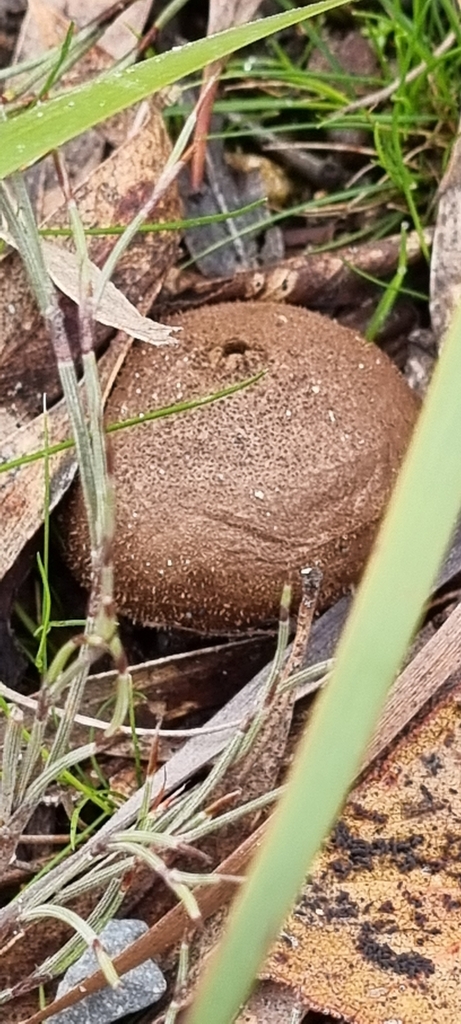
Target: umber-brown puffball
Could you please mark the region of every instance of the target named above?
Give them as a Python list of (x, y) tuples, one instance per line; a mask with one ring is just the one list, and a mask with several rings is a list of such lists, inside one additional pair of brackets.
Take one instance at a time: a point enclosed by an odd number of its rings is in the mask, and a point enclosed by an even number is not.
[[(113, 434), (117, 507), (117, 526), (114, 553), (119, 612), (142, 623), (177, 625), (210, 635), (266, 626), (276, 622), (283, 583), (290, 579), (299, 595), (299, 569), (318, 564), (324, 575), (322, 602), (333, 598), (358, 578), (368, 554), (417, 415), (418, 403), (395, 367), (380, 350), (349, 329), (313, 312), (276, 303), (246, 302), (204, 307), (174, 316), (168, 322), (181, 327), (177, 346), (156, 348), (140, 343), (131, 350), (107, 405), (106, 421), (113, 422), (197, 396), (204, 396), (265, 369), (267, 375), (256, 384), (214, 404)], [(88, 543), (81, 494), (76, 489), (64, 514), (68, 561), (81, 578), (88, 580)]]

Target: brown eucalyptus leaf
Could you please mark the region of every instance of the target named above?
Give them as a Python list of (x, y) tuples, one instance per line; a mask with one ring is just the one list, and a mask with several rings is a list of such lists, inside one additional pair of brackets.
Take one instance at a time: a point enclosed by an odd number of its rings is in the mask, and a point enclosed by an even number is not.
[(305, 1007), (340, 1016), (356, 1024), (389, 1024), (390, 1020), (423, 1024), (456, 1024), (461, 1014), (461, 982), (459, 966), (461, 903), (459, 884), (461, 789), (459, 782), (459, 759), (461, 686), (459, 682), (445, 700), (411, 731), (354, 791), (264, 968), (263, 977), (283, 983), (302, 996)]
[[(16, 253), (10, 253), (1, 263), (0, 288), (0, 405), (19, 425), (41, 411), (42, 395), (46, 391), (49, 406), (60, 395), (60, 387), (51, 344), (30, 290), (20, 258)], [(78, 188), (75, 196), (83, 223), (89, 228), (128, 224), (154, 188), (171, 150), (159, 107), (153, 101), (139, 130), (91, 174), (89, 178)], [(177, 235), (173, 232), (139, 233), (116, 267), (113, 282), (138, 309), (141, 314), (146, 314), (159, 290), (164, 274), (174, 261), (177, 245)], [(97, 266), (101, 266), (115, 243), (114, 235), (88, 238), (89, 256)], [(176, 189), (172, 185), (157, 208), (155, 219), (159, 221), (179, 218), (180, 210)], [(76, 307), (67, 299), (64, 305), (69, 336), (75, 356), (78, 352)], [(63, 204), (47, 222), (47, 227), (67, 227), (67, 211)], [(104, 326), (96, 329), (96, 345), (106, 342), (110, 332)], [(64, 248), (71, 247), (70, 242), (60, 239)]]

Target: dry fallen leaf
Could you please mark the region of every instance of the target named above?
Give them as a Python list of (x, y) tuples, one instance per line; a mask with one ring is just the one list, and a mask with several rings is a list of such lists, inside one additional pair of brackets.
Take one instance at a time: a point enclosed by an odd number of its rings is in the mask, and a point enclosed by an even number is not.
[(461, 927), (460, 852), (461, 788), (460, 784), (461, 688), (459, 683), (442, 704), (428, 715), (353, 792), (316, 866), (263, 971), (263, 977), (287, 985), (303, 999), (304, 1006), (342, 1017), (357, 1024), (389, 1024), (398, 1021), (404, 1024), (458, 1024), (461, 1012), (460, 931)]
[(207, 30), (207, 34), (210, 35), (220, 32), (234, 25), (244, 24), (252, 19), (261, 3), (261, 0), (225, 0), (224, 4), (222, 0), (210, 0)]
[[(176, 329), (159, 324), (142, 315), (126, 297), (112, 282), (107, 282), (100, 301), (94, 315), (98, 322), (125, 332), (135, 338), (151, 344), (157, 345), (175, 341), (170, 332)], [(42, 245), (46, 266), (53, 281), (60, 291), (77, 303), (80, 297), (79, 268), (77, 259), (74, 254), (51, 242), (44, 241)], [(95, 264), (90, 263), (90, 278), (93, 291), (97, 290), (102, 273)]]
[[(301, 1021), (303, 1014), (302, 1003), (298, 996), (291, 990), (283, 986), (267, 981), (262, 981), (256, 987), (244, 1008), (234, 1024), (288, 1024), (292, 1021)], [(300, 1016), (296, 1016), (297, 1011), (301, 1011)]]
[[(20, 423), (39, 412), (42, 405), (42, 394), (46, 391), (49, 405), (59, 396), (59, 382), (49, 339), (30, 291), (19, 256), (13, 252), (1, 262), (0, 291), (0, 405)], [(153, 190), (171, 150), (161, 114), (153, 102), (138, 132), (101, 164), (78, 189), (75, 196), (83, 223), (88, 228), (127, 224)], [(114, 283), (143, 315), (147, 313), (160, 287), (163, 276), (174, 260), (178, 236), (173, 232), (139, 233), (118, 264), (113, 279)], [(114, 236), (90, 237), (88, 246), (90, 258), (100, 267), (115, 243)], [(156, 220), (176, 219), (181, 214), (176, 190), (173, 185), (157, 208)], [(77, 350), (75, 306), (67, 302), (66, 309), (68, 329), (75, 354)], [(67, 209), (62, 205), (48, 222), (47, 227), (67, 227)], [(96, 333), (97, 343), (108, 338), (107, 328), (100, 328)], [(70, 243), (60, 238), (60, 244), (69, 247)]]

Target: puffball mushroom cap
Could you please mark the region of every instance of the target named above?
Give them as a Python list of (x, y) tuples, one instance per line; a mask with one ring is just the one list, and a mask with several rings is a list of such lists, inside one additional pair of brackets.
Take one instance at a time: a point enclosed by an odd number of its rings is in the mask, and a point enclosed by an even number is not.
[[(212, 393), (265, 369), (266, 375), (254, 385), (216, 403), (113, 434), (117, 513), (114, 550), (116, 599), (121, 613), (141, 623), (176, 625), (209, 635), (263, 627), (276, 622), (283, 583), (290, 580), (299, 596), (299, 569), (316, 564), (323, 572), (322, 603), (328, 602), (358, 579), (391, 490), (418, 411), (417, 401), (387, 356), (353, 331), (317, 313), (277, 303), (243, 302), (203, 307), (170, 317), (168, 322), (182, 328), (176, 346), (155, 348), (138, 343), (130, 352), (110, 397), (105, 417), (111, 423), (157, 408)], [(88, 581), (89, 548), (81, 493), (76, 489), (65, 513), (68, 558), (76, 573)]]

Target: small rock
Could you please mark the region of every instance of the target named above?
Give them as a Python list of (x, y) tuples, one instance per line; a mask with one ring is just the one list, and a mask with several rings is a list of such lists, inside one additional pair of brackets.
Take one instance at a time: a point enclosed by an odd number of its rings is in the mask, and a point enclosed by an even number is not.
[[(49, 1024), (109, 1024), (132, 1012), (143, 1009), (161, 998), (166, 988), (166, 982), (162, 973), (153, 960), (150, 959), (122, 976), (122, 984), (118, 989), (106, 988), (85, 998), (81, 1002), (50, 1017)], [(115, 957), (148, 930), (147, 925), (139, 920), (110, 920), (100, 934), (101, 942), (111, 958)], [(56, 998), (61, 997), (97, 970), (99, 966), (93, 951), (88, 949), (67, 971), (58, 987)]]

